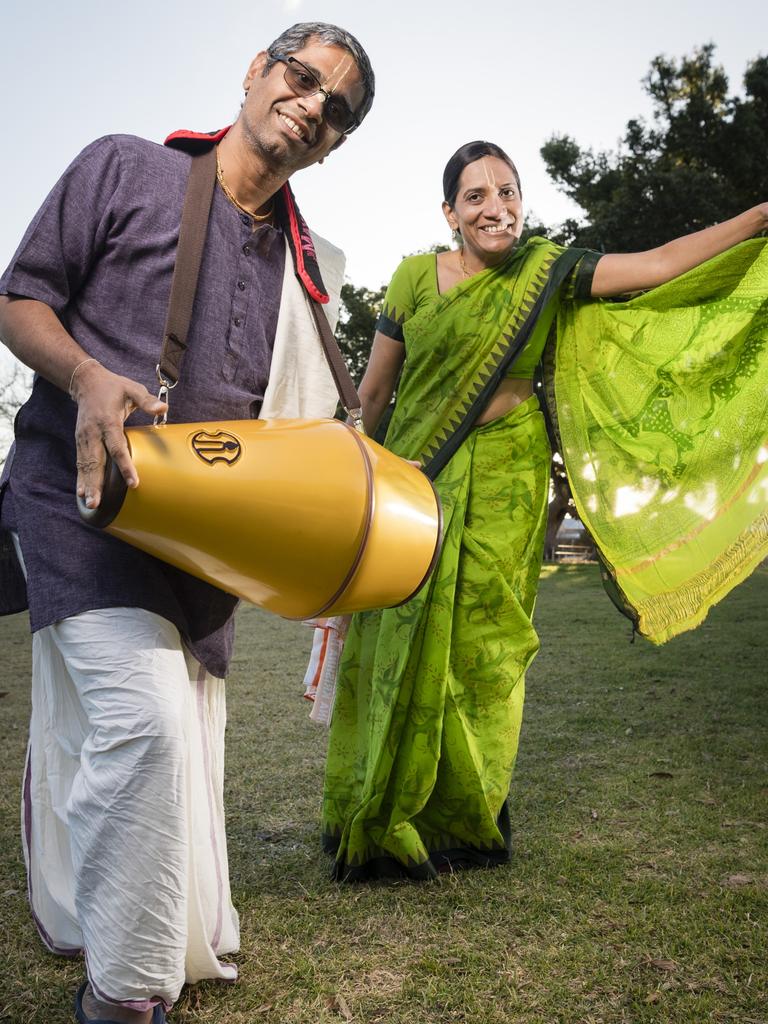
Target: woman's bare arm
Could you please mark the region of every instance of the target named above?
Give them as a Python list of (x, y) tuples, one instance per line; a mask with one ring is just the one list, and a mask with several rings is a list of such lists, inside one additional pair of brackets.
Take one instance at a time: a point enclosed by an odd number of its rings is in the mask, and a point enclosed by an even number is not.
[(66, 330), (51, 307), (41, 301), (11, 296), (0, 296), (0, 338), (18, 359), (65, 392), (71, 387), (70, 393), (78, 408), (75, 436), (77, 451), (77, 493), (93, 509), (100, 503), (107, 452), (113, 458), (128, 485), (134, 487), (138, 484), (138, 478), (130, 456), (123, 429), (124, 420), (137, 408), (150, 415), (162, 414), (167, 407), (138, 383), (113, 373), (89, 356)]
[(622, 254), (610, 253), (600, 258), (595, 270), (591, 293), (594, 298), (611, 297), (659, 286), (741, 242), (768, 228), (768, 203), (764, 203), (717, 225), (683, 236), (653, 249), (642, 252)]
[(374, 433), (393, 395), (399, 373), (405, 358), (405, 352), (403, 343), (396, 341), (377, 331), (375, 334), (368, 365), (358, 390), (361, 402), (366, 433), (370, 436)]

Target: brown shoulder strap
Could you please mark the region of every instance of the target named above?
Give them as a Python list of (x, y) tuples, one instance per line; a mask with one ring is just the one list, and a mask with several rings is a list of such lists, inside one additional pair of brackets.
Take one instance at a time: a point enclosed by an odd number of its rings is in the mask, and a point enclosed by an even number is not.
[(187, 346), (187, 339), (207, 228), (216, 175), (216, 147), (213, 147), (192, 158), (181, 220), (178, 245), (164, 334), (163, 346), (157, 373), (170, 387), (178, 381), (181, 362)]
[(337, 389), (342, 406), (353, 422), (354, 426), (359, 429), (362, 422), (361, 403), (356, 389), (321, 304), (312, 299), (311, 306), (326, 358)]

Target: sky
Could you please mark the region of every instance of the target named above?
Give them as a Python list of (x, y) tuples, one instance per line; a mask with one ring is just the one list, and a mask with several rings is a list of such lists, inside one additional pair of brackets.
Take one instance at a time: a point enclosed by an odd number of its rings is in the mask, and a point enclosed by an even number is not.
[(0, 0), (0, 77), (4, 157), (0, 162), (0, 267), (6, 267), (31, 217), (61, 172), (86, 143), (106, 133), (133, 133), (159, 142), (174, 128), (209, 130), (228, 124), (237, 116), (245, 72), (252, 57), (294, 21), (332, 21), (354, 32), (369, 53), (378, 79), (373, 110), (359, 130), (321, 166), (297, 173), (292, 184), (309, 225), (347, 252), (347, 275), (354, 285), (376, 288), (386, 282), (403, 255), (450, 239), (440, 208), (443, 164), (459, 145), (476, 138), (490, 139), (509, 151), (521, 172), (525, 205), (548, 224), (579, 212), (549, 182), (538, 150), (553, 133), (569, 134), (585, 147), (614, 150), (630, 117), (650, 115), (650, 104), (640, 85), (654, 55), (679, 58), (711, 41), (736, 93), (747, 63), (768, 49), (768, 20), (762, 0), (647, 0), (643, 5), (611, 0), (550, 0), (521, 6), (499, 0), (389, 0), (385, 3), (344, 0), (219, 0), (215, 4), (189, 0), (68, 0)]

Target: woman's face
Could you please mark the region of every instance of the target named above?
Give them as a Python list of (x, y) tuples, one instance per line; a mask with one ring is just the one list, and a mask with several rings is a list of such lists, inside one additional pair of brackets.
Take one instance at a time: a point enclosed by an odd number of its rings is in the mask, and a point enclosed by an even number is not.
[(490, 266), (501, 261), (518, 240), (523, 228), (523, 209), (515, 174), (511, 167), (498, 157), (485, 156), (465, 166), (459, 181), (459, 186), (453, 208), (444, 202), (443, 211), (451, 229), (460, 231), (465, 248), (482, 262)]

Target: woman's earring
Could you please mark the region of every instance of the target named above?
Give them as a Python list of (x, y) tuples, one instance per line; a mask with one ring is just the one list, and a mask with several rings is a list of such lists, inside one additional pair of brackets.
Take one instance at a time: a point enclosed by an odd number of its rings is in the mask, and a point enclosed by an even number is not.
[(452, 240), (455, 245), (458, 246), (462, 243), (462, 237), (459, 229), (456, 227), (452, 229)]

